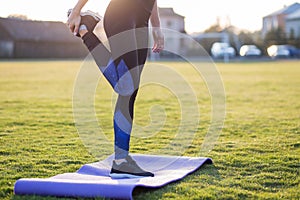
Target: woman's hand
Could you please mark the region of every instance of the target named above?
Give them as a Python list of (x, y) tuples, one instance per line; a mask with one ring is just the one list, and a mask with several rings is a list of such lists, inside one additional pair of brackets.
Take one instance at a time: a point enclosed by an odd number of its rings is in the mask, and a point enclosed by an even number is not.
[(154, 53), (158, 53), (162, 51), (164, 47), (164, 36), (160, 27), (160, 21), (158, 12), (157, 1), (155, 0), (151, 14), (150, 19), (152, 26), (152, 33), (154, 41), (154, 44), (152, 50)]
[(79, 27), (81, 19), (80, 14), (81, 10), (87, 2), (89, 0), (78, 0), (77, 4), (75, 6), (72, 10), (67, 21), (67, 24), (71, 31), (75, 35), (77, 35), (79, 31)]
[(158, 27), (153, 27), (152, 32), (153, 37), (154, 41), (154, 42), (152, 50), (154, 53), (158, 53), (162, 51), (164, 48), (164, 36), (161, 29)]
[(78, 12), (73, 9), (71, 12), (67, 21), (67, 24), (69, 28), (74, 35), (78, 35), (77, 34), (79, 30), (80, 20), (81, 22), (80, 12)]

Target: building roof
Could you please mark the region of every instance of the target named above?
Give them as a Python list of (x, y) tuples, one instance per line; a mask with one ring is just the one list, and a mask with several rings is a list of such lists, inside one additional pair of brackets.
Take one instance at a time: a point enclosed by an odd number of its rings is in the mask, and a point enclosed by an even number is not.
[(177, 16), (182, 18), (186, 18), (185, 17), (174, 12), (173, 8), (159, 8), (159, 15), (162, 16)]
[(299, 3), (295, 3), (289, 6), (287, 6), (281, 9), (266, 16), (267, 17), (278, 15), (284, 14), (285, 15), (291, 14), (292, 13), (300, 9), (300, 5)]
[(60, 22), (38, 21), (24, 20), (8, 18), (0, 18), (0, 24), (6, 31), (14, 40), (23, 41), (40, 41), (63, 42), (74, 42), (77, 40), (68, 29), (68, 28), (64, 23)]
[(291, 20), (300, 19), (300, 9), (296, 11), (291, 14), (289, 14), (286, 18), (286, 20)]

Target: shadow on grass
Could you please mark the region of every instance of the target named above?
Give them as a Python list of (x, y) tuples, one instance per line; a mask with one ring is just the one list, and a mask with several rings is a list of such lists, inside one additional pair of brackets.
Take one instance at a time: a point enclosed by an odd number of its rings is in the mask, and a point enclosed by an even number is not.
[(162, 199), (166, 197), (175, 198), (177, 198), (172, 194), (176, 193), (178, 185), (183, 184), (181, 185), (185, 185), (182, 187), (194, 187), (188, 183), (190, 182), (194, 182), (195, 184), (195, 179), (198, 179), (197, 183), (201, 184), (201, 182), (206, 184), (213, 184), (215, 180), (220, 180), (221, 178), (217, 168), (211, 162), (207, 162), (194, 172), (190, 174), (182, 179), (171, 183), (159, 188), (136, 187), (133, 192), (133, 199), (145, 200), (154, 199)]
[(32, 196), (26, 195), (14, 195), (12, 199), (13, 200), (76, 200), (74, 199), (79, 200), (103, 200), (107, 198), (75, 198), (77, 197), (71, 198), (56, 197), (44, 196), (36, 196), (30, 195)]

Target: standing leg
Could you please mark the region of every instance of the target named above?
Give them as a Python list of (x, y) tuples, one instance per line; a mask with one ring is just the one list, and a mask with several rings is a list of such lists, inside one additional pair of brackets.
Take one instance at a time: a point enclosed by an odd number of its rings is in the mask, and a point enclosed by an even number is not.
[(119, 94), (115, 108), (114, 117), (115, 148), (115, 159), (125, 159), (128, 155), (130, 139), (130, 136), (132, 128), (134, 105), (140, 78), (140, 72), (138, 64), (138, 55), (134, 27), (135, 29), (135, 22), (132, 7), (134, 5), (126, 5), (126, 3), (131, 4), (131, 0), (126, 2), (122, 7), (119, 3), (123, 4), (122, 1), (111, 1), (106, 11), (104, 18), (104, 27), (108, 38), (114, 64), (118, 74), (118, 81), (116, 88)]
[[(136, 13), (140, 8), (138, 1), (130, 0), (124, 0), (120, 1), (111, 1), (107, 9), (104, 22), (104, 26), (108, 37), (114, 63), (117, 69), (119, 81), (118, 84), (119, 94), (116, 105), (114, 115), (115, 148), (115, 159), (110, 174), (113, 177), (119, 178), (124, 177), (147, 176), (154, 176), (154, 174), (141, 169), (129, 155), (130, 133), (131, 135), (134, 112), (134, 105), (139, 86), (141, 73), (145, 59), (139, 60), (138, 42), (137, 38), (143, 35), (136, 35)], [(122, 66), (122, 71), (119, 65)]]
[(137, 89), (131, 96), (125, 96), (119, 95), (117, 101), (114, 114), (114, 121), (115, 143), (115, 159), (123, 159), (127, 157), (128, 155), (129, 150), (130, 136), (132, 128), (133, 119), (134, 111), (134, 105), (137, 93)]

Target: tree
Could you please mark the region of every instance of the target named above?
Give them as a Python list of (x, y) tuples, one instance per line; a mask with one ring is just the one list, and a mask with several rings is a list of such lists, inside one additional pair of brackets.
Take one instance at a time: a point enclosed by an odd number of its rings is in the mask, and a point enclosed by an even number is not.
[(300, 48), (300, 41), (298, 40), (300, 40), (299, 36), (298, 38), (296, 38), (294, 29), (291, 29), (287, 43), (294, 46), (298, 48)]
[(254, 44), (261, 50), (262, 50), (262, 52), (263, 54), (267, 55), (267, 47), (265, 45), (264, 41), (262, 37), (262, 34), (261, 29), (260, 31), (256, 31), (252, 33), (252, 36)]
[(28, 17), (26, 15), (18, 14), (11, 14), (7, 17), (9, 18), (23, 20), (28, 20)]
[(277, 29), (272, 30), (267, 33), (264, 39), (265, 45), (267, 47), (273, 45), (277, 45), (286, 44), (287, 42), (286, 34), (285, 33), (281, 28), (277, 28)]
[(251, 44), (253, 44), (254, 43), (253, 34), (248, 32), (243, 31), (238, 34), (239, 41), (240, 41), (242, 45)]
[[(220, 42), (220, 38), (204, 38), (200, 40), (198, 40), (198, 41), (205, 50), (210, 53), (210, 49), (211, 49), (213, 43), (218, 42)], [(216, 24), (211, 25), (211, 26), (204, 31), (204, 33), (218, 33), (222, 32), (222, 27), (220, 25), (219, 20), (217, 20)]]
[(222, 30), (221, 26), (219, 24), (215, 24), (209, 27), (209, 28), (204, 31), (204, 33), (219, 32), (223, 31)]
[(295, 40), (295, 32), (293, 28), (292, 28), (290, 32), (289, 39), (290, 40)]

